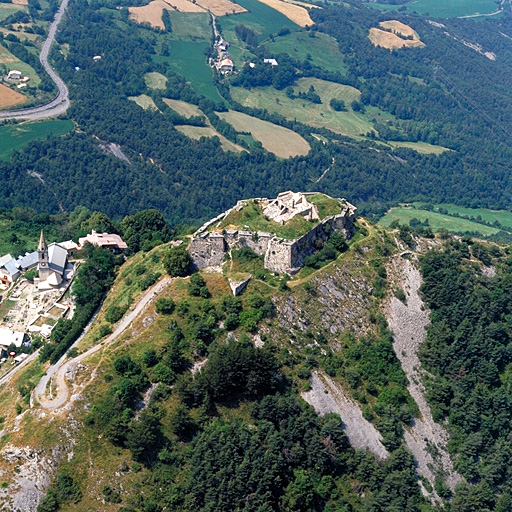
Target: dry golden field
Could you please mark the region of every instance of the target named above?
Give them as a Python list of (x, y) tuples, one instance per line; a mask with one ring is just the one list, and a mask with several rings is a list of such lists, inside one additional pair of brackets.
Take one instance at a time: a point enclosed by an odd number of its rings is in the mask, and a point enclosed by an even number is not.
[(180, 12), (187, 12), (196, 13), (205, 11), (198, 3), (194, 3), (190, 1), (186, 0), (166, 0), (167, 4), (176, 10)]
[(139, 23), (149, 23), (154, 28), (166, 29), (162, 19), (162, 14), (164, 9), (172, 9), (167, 3), (162, 0), (153, 0), (148, 5), (136, 7), (129, 7), (130, 18)]
[(202, 111), (196, 106), (192, 104), (179, 100), (164, 98), (163, 101), (173, 110), (180, 115), (187, 118), (195, 117), (196, 116), (201, 117), (205, 117)]
[[(404, 48), (416, 48), (425, 46), (416, 33), (412, 28), (398, 21), (391, 20), (389, 21), (381, 22), (380, 26), (386, 29), (372, 28), (369, 31), (369, 38), (373, 45), (385, 48), (390, 50)], [(412, 39), (405, 39), (402, 37), (412, 37)]]
[(223, 16), (227, 14), (236, 14), (246, 12), (248, 11), (245, 8), (239, 5), (228, 0), (197, 0), (197, 4), (198, 4), (205, 9), (211, 12), (216, 16)]
[(312, 26), (314, 23), (309, 14), (309, 11), (305, 8), (295, 4), (279, 0), (258, 0), (261, 2), (276, 10), (281, 13), (299, 26), (304, 27), (307, 25)]
[(145, 110), (153, 111), (157, 111), (159, 110), (152, 98), (144, 94), (137, 96), (128, 97), (129, 100), (133, 101), (138, 105)]
[(9, 108), (13, 106), (18, 105), (25, 102), (27, 99), (25, 96), (17, 92), (2, 84), (0, 84), (0, 108)]
[(209, 138), (218, 137), (220, 141), (221, 146), (224, 151), (238, 152), (246, 151), (244, 148), (232, 142), (218, 132), (211, 126), (206, 126), (202, 127), (198, 126), (181, 125), (176, 127), (176, 129), (191, 139), (198, 140), (203, 137)]

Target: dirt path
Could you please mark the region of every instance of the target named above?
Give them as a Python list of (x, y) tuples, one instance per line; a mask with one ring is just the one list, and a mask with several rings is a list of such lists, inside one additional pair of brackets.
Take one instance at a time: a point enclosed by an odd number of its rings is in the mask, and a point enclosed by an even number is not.
[(46, 104), (19, 110), (4, 111), (0, 112), (0, 120), (39, 120), (57, 116), (66, 112), (70, 105), (69, 98), (68, 88), (62, 80), (51, 67), (48, 62), (48, 57), (50, 49), (54, 41), (57, 30), (68, 4), (69, 0), (63, 0), (50, 27), (47, 39), (44, 43), (40, 55), (40, 61), (46, 71), (54, 83), (57, 85), (58, 93), (55, 99)]
[(371, 423), (364, 418), (359, 405), (354, 401), (346, 396), (342, 390), (326, 375), (321, 375), (315, 372), (311, 378), (311, 390), (301, 394), (302, 398), (308, 402), (320, 416), (329, 413), (337, 413), (341, 418), (344, 430), (348, 438), (350, 443), (354, 448), (369, 450), (375, 454), (378, 458), (383, 459), (388, 456), (388, 452), (382, 444), (382, 436)]
[[(426, 337), (426, 328), (429, 323), (429, 312), (418, 293), (422, 281), (420, 273), (413, 262), (398, 255), (392, 261), (388, 271), (389, 275), (406, 294), (407, 299), (405, 304), (392, 295), (387, 303), (387, 316), (394, 340), (394, 350), (408, 379), (408, 390), (418, 406), (421, 418), (416, 418), (411, 428), (405, 431), (405, 440), (416, 461), (418, 473), (427, 479), (433, 487), (437, 472), (444, 473), (443, 479), (452, 490), (463, 479), (454, 471), (452, 462), (446, 450), (448, 436), (444, 428), (433, 420), (430, 408), (425, 397), (425, 389), (422, 383), (422, 376), (426, 373), (422, 368), (417, 353), (419, 347)], [(440, 501), (435, 491), (429, 496), (436, 501)], [(432, 453), (438, 453), (433, 458)], [(424, 494), (429, 494), (423, 489)]]
[[(70, 397), (70, 390), (67, 381), (67, 376), (75, 374), (80, 363), (92, 355), (108, 346), (117, 340), (122, 333), (141, 313), (153, 300), (157, 296), (161, 293), (172, 278), (166, 276), (144, 294), (129, 313), (125, 315), (112, 334), (108, 337), (100, 344), (94, 346), (74, 359), (69, 359), (64, 355), (58, 362), (49, 369), (47, 373), (41, 380), (34, 390), (33, 395), (33, 402), (38, 402), (41, 407), (52, 410), (59, 408), (66, 404)], [(49, 385), (51, 391), (47, 397), (46, 390)]]

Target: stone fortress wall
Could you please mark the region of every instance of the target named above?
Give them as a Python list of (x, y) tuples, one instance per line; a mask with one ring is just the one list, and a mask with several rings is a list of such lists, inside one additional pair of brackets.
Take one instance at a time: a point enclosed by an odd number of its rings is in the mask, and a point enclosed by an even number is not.
[[(302, 237), (292, 240), (286, 240), (271, 233), (236, 230), (226, 230), (221, 233), (207, 231), (211, 226), (219, 223), (233, 211), (239, 211), (249, 204), (244, 200), (238, 202), (236, 206), (204, 224), (194, 235), (188, 249), (194, 264), (198, 269), (223, 264), (226, 255), (230, 250), (247, 247), (259, 255), (264, 256), (264, 267), (272, 272), (293, 274), (299, 271), (304, 265), (305, 258), (318, 250), (318, 241), (325, 241), (332, 230), (342, 232), (347, 239), (351, 238), (355, 231), (356, 208), (345, 200), (345, 206), (340, 214), (327, 217)], [(254, 198), (253, 202), (265, 204), (270, 201), (262, 198)], [(305, 193), (305, 197), (314, 193)]]

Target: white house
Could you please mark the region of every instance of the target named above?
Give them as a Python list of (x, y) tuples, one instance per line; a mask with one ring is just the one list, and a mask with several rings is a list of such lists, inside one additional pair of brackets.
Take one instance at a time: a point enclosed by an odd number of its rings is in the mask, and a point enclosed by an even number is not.
[(12, 256), (8, 254), (0, 258), (0, 281), (1, 283), (9, 285), (16, 281), (20, 275), (20, 273), (16, 265), (16, 262)]
[(9, 80), (21, 80), (23, 76), (21, 72), (17, 70), (10, 70), (7, 76), (8, 81)]
[(264, 59), (264, 63), (270, 64), (272, 67), (277, 66), (278, 66), (278, 63), (276, 59), (272, 58), (270, 59)]

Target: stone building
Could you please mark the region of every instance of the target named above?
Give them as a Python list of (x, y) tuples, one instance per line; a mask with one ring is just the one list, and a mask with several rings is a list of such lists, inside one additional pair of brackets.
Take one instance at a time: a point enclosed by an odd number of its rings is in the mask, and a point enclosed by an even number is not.
[[(198, 230), (191, 241), (188, 249), (194, 264), (198, 269), (222, 264), (228, 251), (245, 247), (264, 257), (264, 265), (268, 270), (280, 273), (294, 274), (303, 267), (305, 258), (318, 250), (319, 242), (324, 242), (332, 231), (342, 232), (347, 239), (351, 238), (355, 231), (356, 208), (344, 200), (345, 205), (340, 214), (329, 216), (323, 219), (306, 234), (293, 240), (287, 240), (279, 237), (272, 233), (258, 231), (226, 230), (221, 233), (207, 231), (208, 227), (226, 217), (233, 209), (229, 210), (211, 221)], [(235, 209), (242, 209), (248, 202), (239, 202)], [(256, 200), (268, 205), (273, 202), (265, 199)]]

